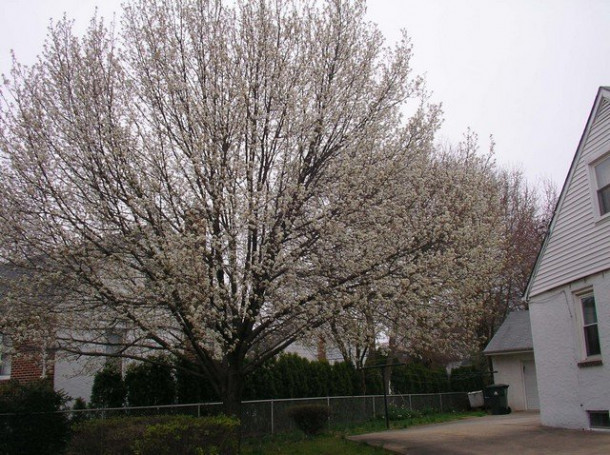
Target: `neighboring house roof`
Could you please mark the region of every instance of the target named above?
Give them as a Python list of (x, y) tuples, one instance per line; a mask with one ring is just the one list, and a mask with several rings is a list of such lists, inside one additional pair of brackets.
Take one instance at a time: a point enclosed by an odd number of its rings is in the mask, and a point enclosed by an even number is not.
[(3, 263), (0, 263), (0, 299), (6, 292), (6, 282), (19, 278), (23, 275), (23, 271), (22, 271), (11, 265)]
[(511, 312), (487, 346), (483, 352), (487, 355), (502, 353), (533, 351), (533, 344), (530, 320), (529, 311), (517, 311)]
[[(541, 277), (541, 266), (547, 252), (551, 238), (557, 226), (559, 213), (563, 211), (566, 204), (574, 204), (574, 199), (586, 204), (590, 200), (575, 194), (570, 201), (566, 201), (568, 192), (574, 180), (578, 178), (584, 179), (582, 173), (577, 172), (578, 166), (581, 161), (592, 131), (597, 126), (596, 121), (604, 125), (608, 125), (607, 115), (600, 110), (606, 110), (610, 99), (610, 86), (601, 86), (599, 89), (577, 149), (572, 161), (568, 174), (565, 180), (543, 243), (539, 251), (537, 259), (531, 273), (523, 297), (526, 301), (531, 297), (594, 273), (608, 269), (608, 261), (601, 261), (605, 264), (596, 266), (596, 271), (587, 266), (587, 270), (577, 270), (572, 266), (569, 273), (546, 270), (546, 276)], [(589, 147), (599, 146), (601, 133), (595, 130), (595, 143)], [(576, 253), (588, 250), (571, 241), (572, 247), (576, 249)], [(558, 259), (559, 263), (565, 267), (570, 266), (569, 261)], [(604, 257), (606, 253), (599, 248), (597, 252), (600, 257)], [(573, 190), (576, 194), (582, 190)], [(576, 256), (572, 250), (571, 256)], [(572, 214), (572, 218), (579, 219)], [(602, 114), (602, 119), (597, 117)], [(564, 232), (559, 237), (565, 236)], [(571, 220), (567, 222), (574, 224)]]
[(23, 275), (25, 272), (12, 265), (4, 263), (0, 263), (0, 278), (11, 279), (17, 278)]

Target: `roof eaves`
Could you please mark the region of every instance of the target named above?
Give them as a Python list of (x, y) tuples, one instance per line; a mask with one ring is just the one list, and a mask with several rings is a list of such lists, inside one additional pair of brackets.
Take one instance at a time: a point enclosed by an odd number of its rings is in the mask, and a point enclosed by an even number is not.
[(502, 350), (484, 351), (483, 350), (483, 354), (487, 356), (492, 355), (506, 355), (510, 354), (529, 353), (533, 353), (534, 352), (533, 347), (524, 347), (522, 348), (518, 348)]

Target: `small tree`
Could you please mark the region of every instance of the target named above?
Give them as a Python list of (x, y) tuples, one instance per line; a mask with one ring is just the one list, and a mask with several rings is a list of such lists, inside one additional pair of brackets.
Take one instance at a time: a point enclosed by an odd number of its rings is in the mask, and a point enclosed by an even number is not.
[(108, 363), (104, 368), (97, 373), (94, 378), (90, 403), (93, 408), (114, 408), (121, 407), (125, 404), (126, 392), (125, 384), (122, 375), (117, 367)]

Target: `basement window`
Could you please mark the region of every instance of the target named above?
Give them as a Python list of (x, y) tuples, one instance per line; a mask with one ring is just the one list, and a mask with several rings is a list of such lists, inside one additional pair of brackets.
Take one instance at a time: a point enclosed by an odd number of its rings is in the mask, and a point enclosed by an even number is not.
[(590, 426), (590, 428), (595, 429), (610, 429), (610, 414), (608, 410), (602, 411), (588, 411)]

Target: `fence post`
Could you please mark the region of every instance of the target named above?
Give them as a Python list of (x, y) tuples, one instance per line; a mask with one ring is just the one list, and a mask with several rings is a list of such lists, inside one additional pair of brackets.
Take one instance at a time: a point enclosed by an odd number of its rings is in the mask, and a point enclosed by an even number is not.
[(197, 417), (201, 417), (201, 405), (200, 402), (197, 406)]
[(439, 393), (440, 407), (440, 412), (443, 412), (443, 404), (442, 393)]
[(330, 431), (331, 426), (332, 412), (330, 412), (330, 397), (328, 396), (326, 397), (327, 401), (327, 406), (329, 411), (328, 424), (328, 428)]
[(273, 436), (274, 432), (274, 400), (271, 400), (271, 433)]
[(373, 407), (373, 418), (376, 418), (376, 409), (375, 400), (375, 396), (372, 396), (371, 399), (372, 399)]
[(409, 407), (411, 411), (413, 410), (412, 403), (412, 394), (409, 394)]

